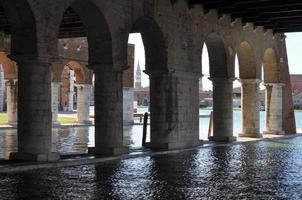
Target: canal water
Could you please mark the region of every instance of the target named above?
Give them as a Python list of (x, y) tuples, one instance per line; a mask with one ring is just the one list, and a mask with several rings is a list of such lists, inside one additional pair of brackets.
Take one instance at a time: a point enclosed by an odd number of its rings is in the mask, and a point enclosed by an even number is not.
[[(94, 147), (94, 127), (78, 127), (76, 128), (71, 128), (53, 129), (52, 145), (53, 151), (57, 151), (63, 154), (78, 154), (87, 153), (89, 147)], [(17, 141), (17, 130), (11, 130), (0, 130), (0, 159), (7, 159), (10, 153), (16, 151)], [(125, 126), (123, 132), (124, 130), (124, 145), (129, 147), (133, 149), (141, 148), (143, 127), (142, 125), (135, 125), (133, 126)], [(200, 139), (206, 140), (208, 136), (209, 118), (200, 118)], [(234, 110), (234, 134), (236, 137), (241, 130), (241, 111)], [(295, 112), (296, 117), (296, 121), (298, 130), (302, 130), (302, 112)], [(262, 132), (265, 127), (265, 112), (261, 111), (260, 114), (260, 128)], [(209, 115), (212, 110), (207, 110), (201, 109), (200, 112), (201, 115)], [(147, 137), (147, 142), (150, 141), (150, 126), (148, 126)], [(147, 111), (147, 108), (140, 108), (139, 112), (143, 112)], [(134, 122), (139, 123), (138, 117)]]
[[(21, 199), (29, 200), (40, 199), (89, 199), (164, 199), (195, 199), (302, 199), (302, 159), (300, 155), (302, 151), (302, 136), (291, 139), (285, 139), (203, 148), (175, 154), (152, 156), (107, 162), (94, 165), (88, 165), (62, 168), (38, 170), (16, 173), (0, 174), (0, 200)], [(94, 127), (53, 129), (53, 149), (63, 154), (73, 154), (86, 153), (88, 147), (92, 147), (94, 143)], [(0, 159), (7, 158), (9, 153), (16, 150), (16, 130), (0, 130)], [(124, 144), (136, 149), (141, 146), (142, 125), (134, 126), (124, 127)], [(200, 138), (207, 138), (209, 118), (200, 118)], [(239, 133), (241, 128), (241, 111), (234, 111), (234, 134)], [(302, 112), (296, 112), (297, 126), (301, 131), (302, 125)], [(261, 112), (261, 130), (264, 130), (264, 112)], [(205, 115), (209, 114), (211, 110), (200, 110), (200, 114)]]
[(133, 200), (144, 199), (157, 200), (212, 199), (302, 199), (302, 137), (297, 138), (239, 144), (230, 146), (222, 146), (198, 149), (176, 154), (172, 154), (113, 161), (94, 165), (88, 165), (62, 168), (38, 170), (16, 173), (0, 174), (0, 199), (5, 200), (61, 199), (71, 200), (110, 199)]

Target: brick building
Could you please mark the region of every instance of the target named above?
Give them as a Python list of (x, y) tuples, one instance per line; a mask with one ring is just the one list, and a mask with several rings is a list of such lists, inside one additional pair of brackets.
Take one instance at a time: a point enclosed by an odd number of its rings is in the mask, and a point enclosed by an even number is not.
[(293, 102), (294, 108), (299, 109), (301, 109), (302, 107), (302, 74), (293, 74), (289, 76), (291, 77), (292, 92), (293, 98)]

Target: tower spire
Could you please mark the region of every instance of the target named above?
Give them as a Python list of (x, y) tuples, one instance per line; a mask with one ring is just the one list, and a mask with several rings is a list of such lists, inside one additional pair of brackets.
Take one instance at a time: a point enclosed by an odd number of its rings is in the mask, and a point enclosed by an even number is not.
[(139, 60), (138, 63), (136, 71), (135, 87), (136, 88), (141, 88), (142, 87), (141, 82), (141, 70)]

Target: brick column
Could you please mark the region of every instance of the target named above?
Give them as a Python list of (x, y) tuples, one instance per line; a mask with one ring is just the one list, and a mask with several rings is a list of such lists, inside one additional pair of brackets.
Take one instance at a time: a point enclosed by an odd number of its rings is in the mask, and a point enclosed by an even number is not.
[(260, 125), (259, 118), (259, 83), (262, 81), (258, 79), (242, 79), (240, 80), (241, 84), (241, 97), (242, 119), (242, 133), (238, 135), (241, 137), (246, 137), (261, 138), (263, 134), (260, 134), (260, 130), (259, 125)]
[(186, 148), (196, 146), (200, 144), (199, 139), (199, 110), (198, 83), (199, 76), (197, 73), (193, 73), (182, 71), (173, 71), (169, 72), (165, 71), (148, 71), (150, 78), (150, 102), (151, 136), (151, 141), (149, 145), (151, 148), (168, 149)]
[(212, 141), (227, 142), (236, 140), (236, 137), (233, 136), (233, 98), (232, 94), (233, 88), (233, 79), (223, 78), (210, 78), (213, 84), (213, 136), (209, 138)]
[(59, 154), (51, 152), (52, 136), (51, 128), (52, 124), (51, 113), (51, 79), (50, 72), (51, 68), (48, 59), (37, 59), (33, 57), (18, 56), (15, 59), (19, 67), (18, 68), (18, 152), (12, 153), (9, 159), (18, 160), (50, 161), (59, 159)]
[(8, 80), (10, 81), (6, 81), (7, 99), (7, 111), (8, 123), (12, 125), (17, 125), (17, 80)]
[(284, 133), (282, 123), (283, 123), (282, 119), (283, 119), (282, 113), (283, 103), (282, 105), (283, 99), (282, 100), (283, 94), (283, 87), (286, 85), (282, 83), (267, 83), (265, 84), (266, 88), (266, 129), (263, 134), (268, 134), (283, 135)]
[(78, 84), (76, 85), (77, 89), (77, 113), (78, 123), (85, 124), (90, 124), (93, 122), (89, 121), (89, 111), (90, 105), (91, 89), (91, 85), (85, 84)]
[(90, 148), (89, 153), (100, 154), (115, 155), (127, 153), (129, 149), (123, 146), (123, 121), (122, 98), (122, 71), (118, 71), (114, 69), (112, 65), (106, 66), (94, 66), (95, 80), (95, 148)]
[(51, 85), (51, 98), (52, 106), (51, 104), (52, 112), (52, 124), (56, 126), (61, 124), (58, 121), (58, 117), (59, 101), (59, 92), (61, 83), (57, 82), (52, 82)]

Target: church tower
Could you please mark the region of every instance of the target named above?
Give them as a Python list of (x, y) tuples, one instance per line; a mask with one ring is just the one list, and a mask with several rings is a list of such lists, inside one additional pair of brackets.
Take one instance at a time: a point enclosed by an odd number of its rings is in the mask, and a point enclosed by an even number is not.
[(141, 88), (142, 87), (141, 78), (141, 70), (139, 62), (138, 63), (136, 71), (135, 87), (136, 88)]

